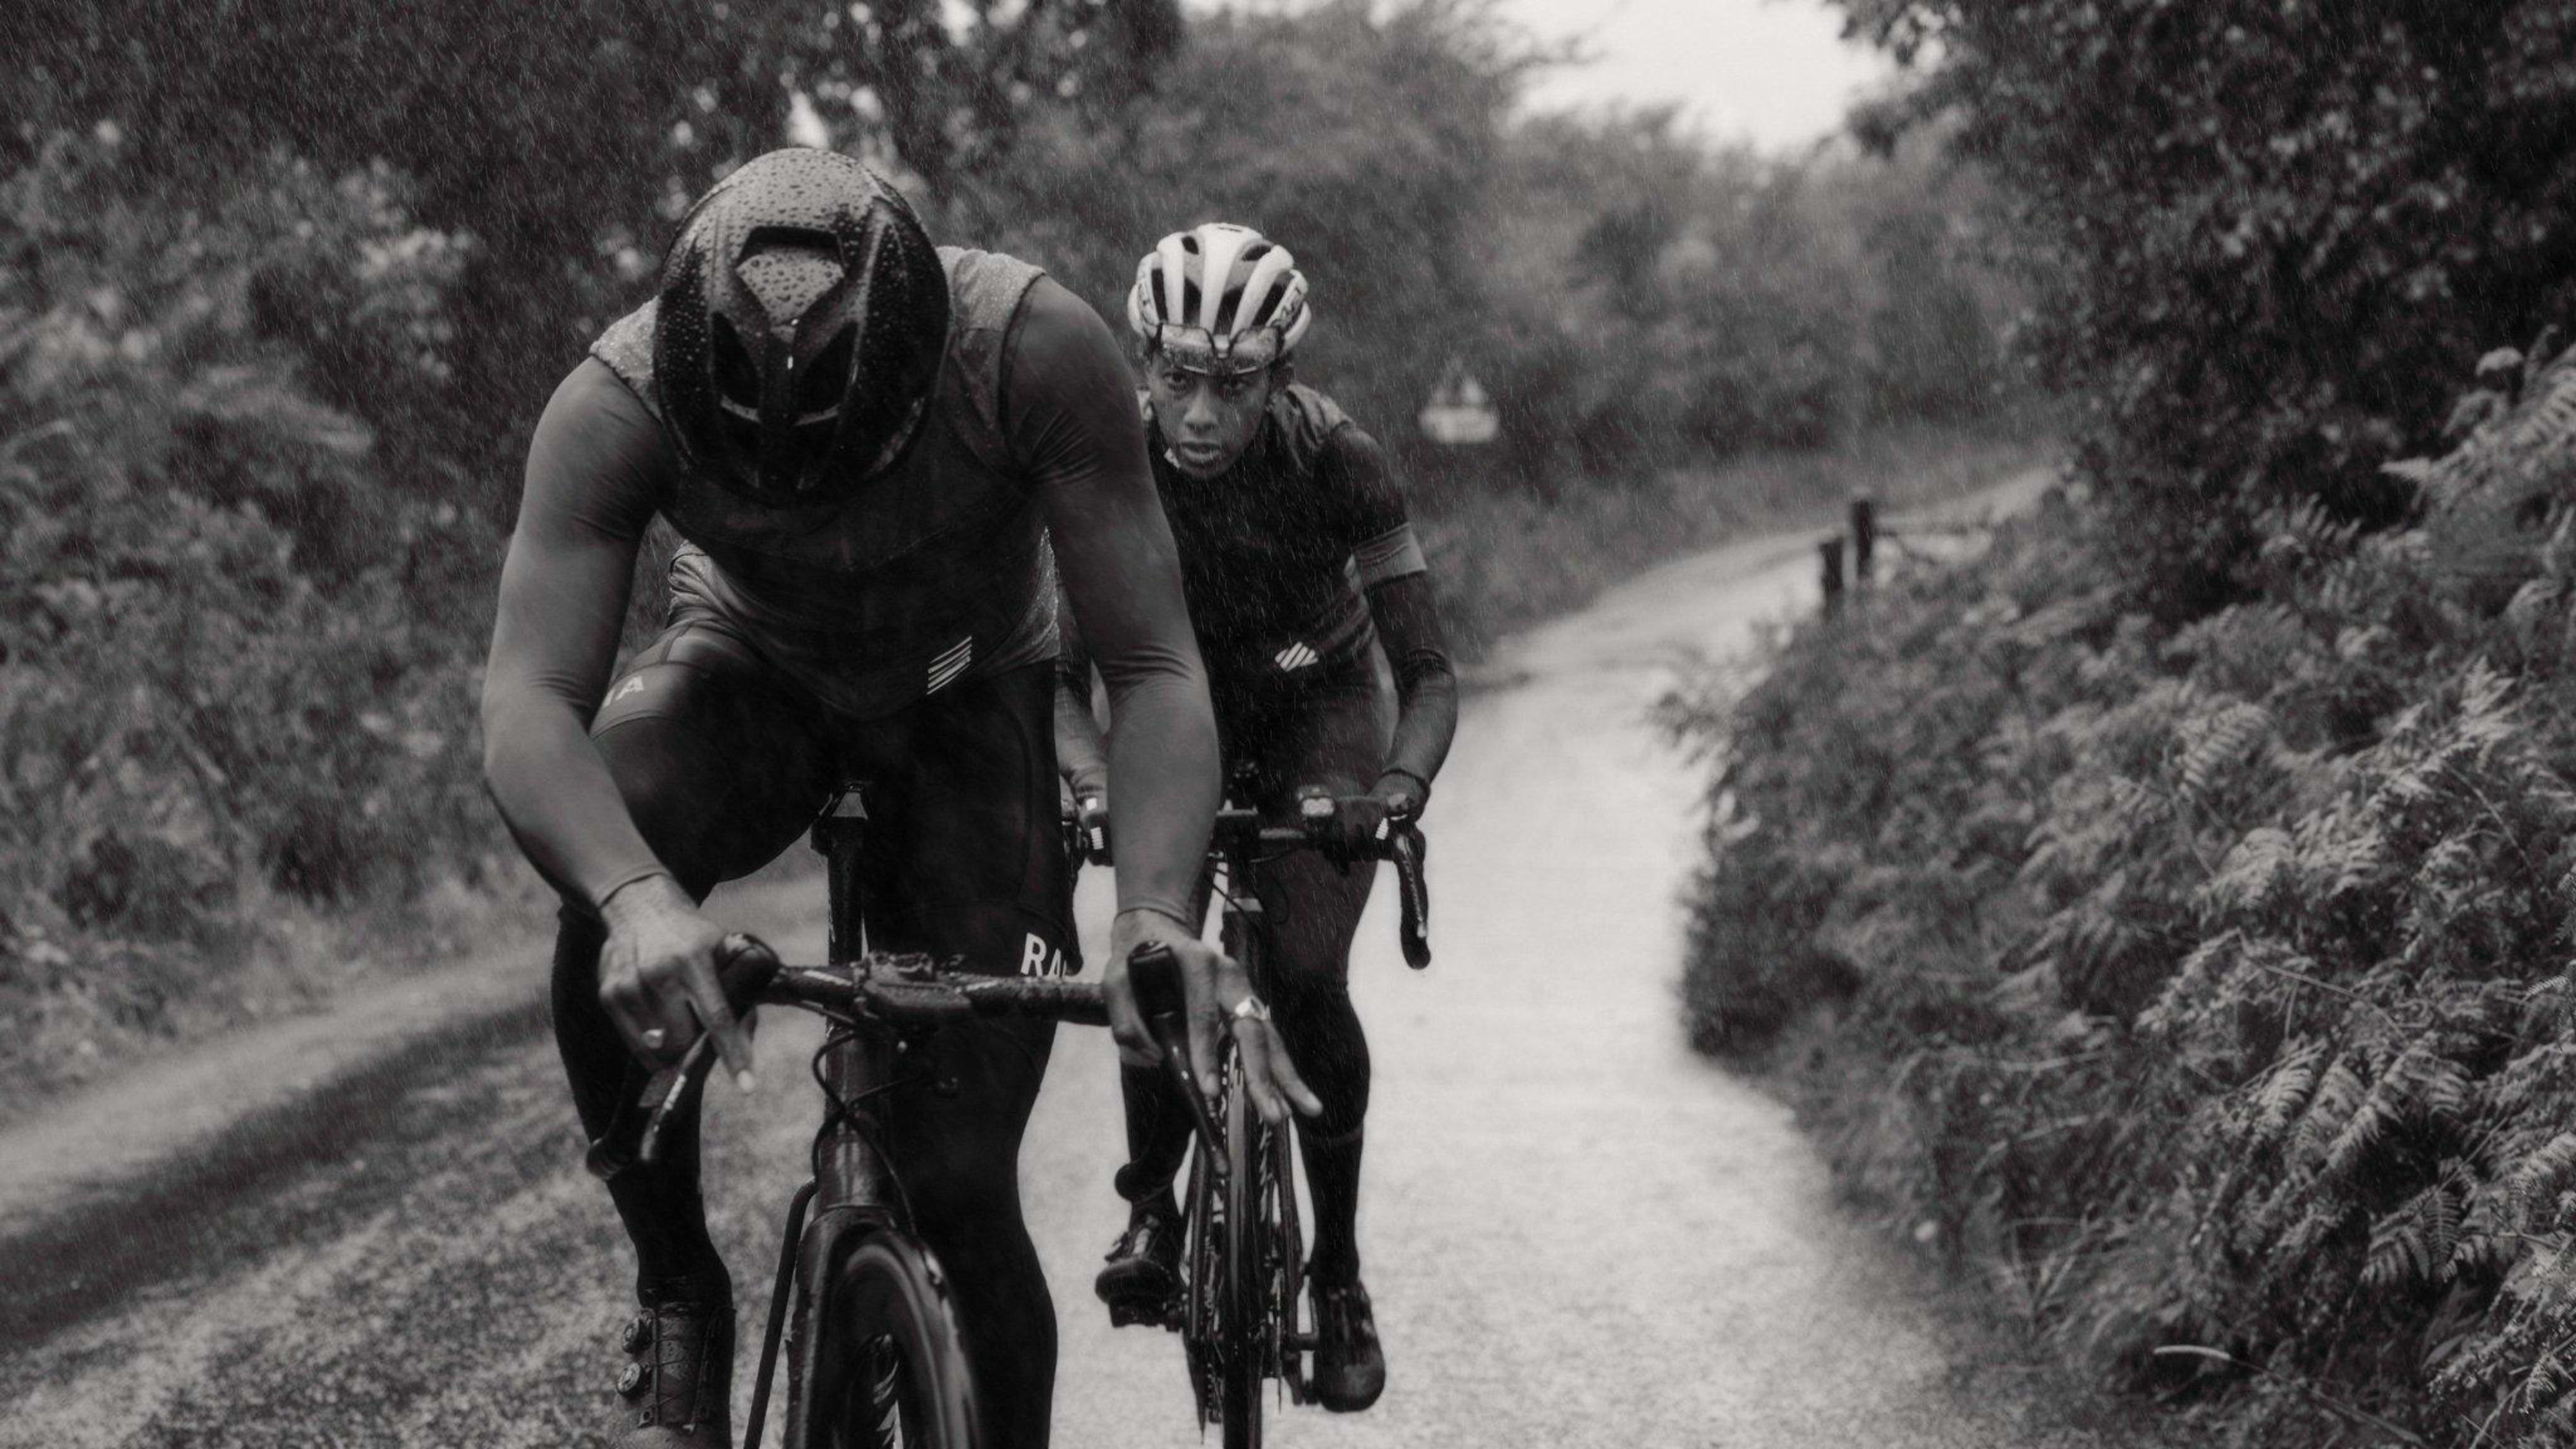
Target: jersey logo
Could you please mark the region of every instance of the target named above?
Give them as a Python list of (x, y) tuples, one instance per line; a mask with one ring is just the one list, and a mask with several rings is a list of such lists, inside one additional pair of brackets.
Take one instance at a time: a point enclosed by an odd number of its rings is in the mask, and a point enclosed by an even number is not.
[(1068, 963), (1063, 952), (1050, 946), (1044, 939), (1032, 932), (1024, 935), (1023, 953), (1020, 964), (1020, 974), (1025, 977), (1065, 977), (1068, 973)]
[(1319, 656), (1311, 646), (1300, 640), (1274, 656), (1274, 661), (1283, 672), (1293, 672), (1319, 663)]
[(603, 708), (627, 696), (642, 692), (646, 686), (640, 672), (630, 676), (610, 692), (602, 704)]
[(936, 692), (962, 675), (972, 662), (972, 637), (971, 635), (931, 661), (927, 673), (927, 692)]

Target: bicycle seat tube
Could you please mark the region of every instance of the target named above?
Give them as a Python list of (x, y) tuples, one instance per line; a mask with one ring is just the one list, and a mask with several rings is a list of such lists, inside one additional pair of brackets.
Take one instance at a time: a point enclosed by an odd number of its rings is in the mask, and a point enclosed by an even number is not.
[[(862, 960), (865, 951), (861, 867), (867, 820), (860, 787), (854, 782), (845, 785), (811, 827), (812, 846), (825, 857), (827, 881), (827, 963), (837, 968)], [(816, 1140), (813, 1157), (819, 1211), (845, 1206), (890, 1208), (899, 1201), (891, 1173), (858, 1121), (835, 1114), (833, 1124)], [(839, 1103), (854, 1104), (857, 1113), (874, 1112), (882, 1102), (881, 1088), (890, 1080), (890, 1044), (877, 1033), (843, 1031), (824, 1054), (821, 1073), (825, 1090)]]

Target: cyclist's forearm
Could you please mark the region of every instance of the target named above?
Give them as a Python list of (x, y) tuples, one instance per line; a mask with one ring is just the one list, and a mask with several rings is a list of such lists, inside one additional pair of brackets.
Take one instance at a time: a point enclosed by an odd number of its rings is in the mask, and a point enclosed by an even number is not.
[(1427, 785), (1443, 763), (1455, 733), (1458, 706), (1456, 681), (1427, 573), (1415, 572), (1382, 582), (1370, 591), (1370, 601), (1397, 684), (1399, 715), (1385, 768), (1405, 772)]
[(1119, 910), (1150, 909), (1185, 921), (1220, 792), (1218, 749), (1203, 673), (1194, 655), (1170, 669), (1136, 673), (1103, 669), (1108, 680), (1112, 723), (1108, 779), (1112, 829), (1118, 854), (1117, 883)]
[(1101, 728), (1092, 708), (1093, 673), (1089, 649), (1070, 600), (1058, 595), (1059, 656), (1056, 663), (1055, 736), (1059, 771), (1077, 798), (1103, 793), (1108, 769)]
[(635, 827), (605, 763), (572, 710), (558, 699), (504, 698), (485, 702), (485, 781), (507, 825), (539, 872), (576, 904), (596, 912), (610, 894), (642, 877), (669, 873)]
[(1439, 771), (1455, 734), (1457, 699), (1455, 677), (1444, 658), (1435, 665), (1425, 662), (1419, 666), (1410, 685), (1399, 685), (1400, 714), (1384, 768), (1403, 771), (1427, 785)]
[(1068, 670), (1058, 670), (1054, 730), (1059, 770), (1077, 797), (1101, 794), (1105, 790), (1109, 769), (1100, 729), (1090, 704), (1087, 669), (1080, 678)]

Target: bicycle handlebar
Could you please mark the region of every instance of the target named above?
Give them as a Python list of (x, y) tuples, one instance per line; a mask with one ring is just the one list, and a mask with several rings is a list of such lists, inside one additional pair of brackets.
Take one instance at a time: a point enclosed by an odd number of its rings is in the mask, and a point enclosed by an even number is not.
[[(1429, 966), (1432, 957), (1428, 935), (1429, 904), (1425, 868), (1427, 841), (1417, 822), (1388, 818), (1389, 836), (1370, 853), (1370, 858), (1394, 863), (1399, 885), (1399, 939), (1404, 959), (1415, 970)], [(1214, 849), (1280, 852), (1323, 848), (1324, 841), (1308, 826), (1268, 824), (1257, 810), (1228, 808), (1220, 810), (1214, 818)], [(1064, 820), (1067, 852), (1078, 862), (1109, 865), (1112, 855), (1107, 843), (1082, 830), (1073, 816)]]
[[(720, 947), (718, 968), (729, 1006), (740, 1019), (759, 1005), (791, 1006), (838, 1019), (858, 1019), (889, 1027), (930, 1026), (988, 1016), (1018, 1015), (1103, 1026), (1109, 1021), (1099, 985), (1060, 979), (989, 976), (942, 970), (922, 958), (876, 958), (837, 967), (783, 965), (766, 945), (747, 935), (735, 933)], [(620, 1102), (607, 1129), (589, 1147), (585, 1166), (603, 1181), (658, 1157), (661, 1135), (670, 1112), (706, 1078), (717, 1060), (711, 1036), (702, 1033), (679, 1061), (654, 1073), (638, 1096)]]

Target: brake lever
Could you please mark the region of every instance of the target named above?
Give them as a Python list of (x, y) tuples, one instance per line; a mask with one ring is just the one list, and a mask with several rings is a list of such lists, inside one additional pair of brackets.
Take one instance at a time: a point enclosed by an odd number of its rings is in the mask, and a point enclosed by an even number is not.
[[(654, 1072), (636, 1098), (620, 1102), (606, 1130), (586, 1151), (585, 1167), (595, 1177), (610, 1181), (639, 1163), (650, 1165), (658, 1160), (662, 1137), (670, 1115), (693, 1087), (702, 1085), (716, 1061), (713, 1035), (702, 1031), (677, 1063)], [(717, 951), (717, 970), (729, 1006), (748, 1034), (755, 1020), (749, 1010), (780, 969), (779, 959), (765, 944), (746, 933), (728, 934)]]
[(1419, 827), (1408, 820), (1395, 830), (1388, 844), (1388, 858), (1394, 862), (1398, 879), (1400, 910), (1399, 937), (1406, 964), (1417, 970), (1428, 966), (1432, 959), (1428, 930), (1429, 907), (1425, 866), (1428, 845)]
[(1225, 1157), (1214, 1120), (1204, 1096), (1191, 1074), (1188, 1049), (1185, 993), (1175, 954), (1165, 944), (1151, 943), (1138, 947), (1129, 957), (1129, 972), (1139, 1009), (1161, 1052), (1163, 1067), (1187, 1106), (1209, 1170), (1218, 1182), (1225, 1178)]
[(637, 1164), (650, 1165), (658, 1160), (661, 1139), (669, 1116), (693, 1085), (702, 1084), (714, 1062), (713, 1037), (703, 1032), (691, 1044), (679, 1062), (654, 1072), (636, 1098), (621, 1101), (607, 1130), (591, 1144), (584, 1159), (587, 1170), (600, 1180), (612, 1180)]

